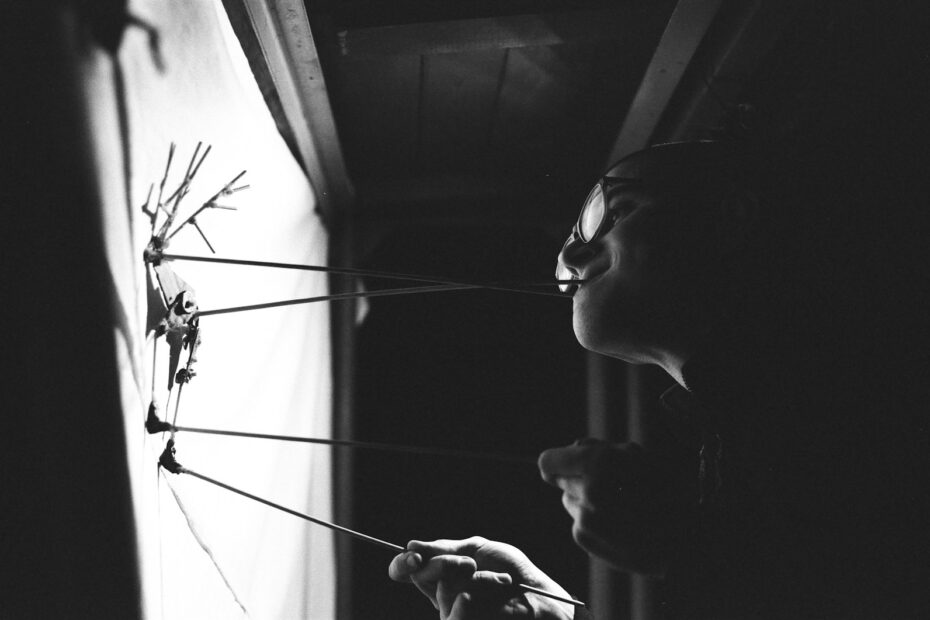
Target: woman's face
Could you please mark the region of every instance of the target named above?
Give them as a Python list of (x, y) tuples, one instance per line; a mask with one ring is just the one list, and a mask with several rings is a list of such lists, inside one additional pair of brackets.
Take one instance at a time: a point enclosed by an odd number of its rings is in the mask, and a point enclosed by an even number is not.
[(663, 363), (664, 357), (686, 346), (700, 326), (694, 324), (703, 313), (701, 287), (707, 271), (716, 262), (711, 231), (711, 214), (681, 198), (674, 199), (655, 190), (635, 189), (621, 186), (608, 191), (606, 198), (613, 223), (612, 227), (590, 243), (568, 242), (558, 257), (583, 282), (573, 296), (573, 326), (577, 339), (585, 348), (635, 363)]

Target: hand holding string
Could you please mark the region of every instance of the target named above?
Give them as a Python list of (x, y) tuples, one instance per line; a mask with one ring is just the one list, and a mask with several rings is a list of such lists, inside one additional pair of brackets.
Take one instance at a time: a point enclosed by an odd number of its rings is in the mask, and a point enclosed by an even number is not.
[(649, 452), (637, 444), (615, 444), (587, 438), (566, 447), (545, 450), (539, 457), (539, 467), (542, 478), (548, 483), (562, 489), (562, 504), (573, 520), (572, 536), (580, 547), (625, 571), (643, 574), (660, 575), (664, 573), (669, 554), (689, 522), (697, 493), (688, 482), (693, 471), (686, 462), (676, 462)]
[(565, 590), (533, 564), (525, 554), (513, 546), (476, 536), (462, 540), (410, 541), (405, 552), (395, 556), (389, 567), (389, 576), (396, 581), (412, 583), (427, 597), (438, 611), (440, 620), (467, 620), (505, 618), (539, 618), (549, 620), (570, 620), (579, 601), (573, 601)]

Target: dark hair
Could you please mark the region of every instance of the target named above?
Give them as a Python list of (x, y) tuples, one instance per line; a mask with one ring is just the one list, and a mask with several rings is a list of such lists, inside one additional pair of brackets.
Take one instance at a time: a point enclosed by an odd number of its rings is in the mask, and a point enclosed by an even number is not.
[(845, 269), (850, 263), (843, 255), (850, 250), (848, 222), (835, 217), (835, 205), (823, 205), (824, 189), (817, 186), (818, 177), (802, 167), (800, 159), (775, 150), (735, 141), (696, 141), (655, 145), (624, 158), (608, 170), (608, 176), (633, 179), (666, 195), (690, 211), (719, 210), (715, 217), (729, 217), (727, 213), (743, 213), (745, 241), (708, 274), (696, 274), (695, 290), (717, 297), (709, 304), (720, 311), (712, 319), (718, 331), (739, 332), (739, 337), (755, 347), (785, 346), (798, 347), (822, 346), (827, 339), (837, 340), (837, 333), (854, 329), (849, 317), (856, 291), (855, 279)]

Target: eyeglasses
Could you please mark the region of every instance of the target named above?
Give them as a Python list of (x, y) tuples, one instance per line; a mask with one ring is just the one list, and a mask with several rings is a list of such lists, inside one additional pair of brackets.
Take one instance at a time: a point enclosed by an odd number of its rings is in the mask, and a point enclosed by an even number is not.
[[(638, 187), (642, 185), (638, 179), (605, 176), (600, 179), (590, 191), (584, 203), (570, 235), (563, 246), (563, 251), (568, 245), (578, 243), (587, 244), (594, 241), (611, 229), (617, 220), (611, 217), (616, 209), (611, 207), (606, 198), (609, 186), (624, 185)], [(556, 279), (561, 280), (578, 280), (575, 276), (559, 258), (556, 269)], [(561, 292), (573, 292), (577, 284), (559, 284)]]

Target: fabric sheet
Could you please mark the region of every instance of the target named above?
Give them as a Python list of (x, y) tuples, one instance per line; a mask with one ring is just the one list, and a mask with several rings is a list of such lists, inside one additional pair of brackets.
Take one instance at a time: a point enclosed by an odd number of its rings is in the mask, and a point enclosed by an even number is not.
[[(142, 257), (152, 229), (142, 207), (153, 183), (156, 196), (172, 141), (177, 145), (166, 191), (176, 188), (199, 141), (212, 147), (183, 202), (180, 217), (185, 218), (242, 170), (248, 171), (238, 184), (250, 187), (218, 201), (238, 210), (207, 210), (196, 219), (220, 257), (325, 264), (327, 236), (316, 214), (313, 190), (277, 132), (218, 0), (171, 2), (133, 0), (129, 12), (158, 31), (159, 59), (144, 28), (129, 27), (115, 60), (101, 51), (91, 51), (82, 63), (103, 199), (101, 206), (117, 320), (116, 331), (145, 616), (149, 618), (333, 618), (335, 581), (332, 534), (324, 529), (188, 476), (168, 474), (156, 466), (167, 436), (146, 434), (142, 426), (153, 395), (165, 420), (173, 417), (173, 403), (167, 408), (167, 344), (147, 333), (149, 289)], [(200, 318), (202, 338), (192, 382), (184, 387), (177, 419), (179, 425), (268, 433), (326, 437), (330, 435), (331, 397), (329, 310), (325, 303)], [(326, 447), (178, 433), (177, 460), (191, 469), (293, 509), (327, 520), (331, 518), (330, 452)], [(246, 267), (175, 262), (170, 268), (194, 289), (201, 310), (327, 294), (326, 279), (320, 274)], [(210, 255), (209, 248), (190, 225), (171, 240), (170, 253)]]

